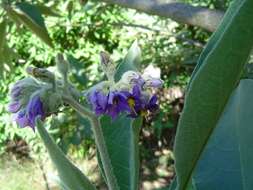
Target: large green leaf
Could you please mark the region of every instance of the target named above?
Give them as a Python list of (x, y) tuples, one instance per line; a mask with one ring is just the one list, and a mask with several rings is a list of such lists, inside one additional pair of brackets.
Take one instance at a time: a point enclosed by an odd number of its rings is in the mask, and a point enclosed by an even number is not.
[(234, 92), (227, 104), (223, 114), (208, 143), (198, 163), (194, 177), (198, 190), (232, 189), (241, 190), (249, 190), (253, 189), (253, 178), (252, 174), (253, 166), (253, 150), (251, 145), (252, 143), (253, 129), (252, 125), (253, 121), (253, 102), (252, 98), (253, 90), (253, 80), (245, 79), (247, 80), (242, 80), (237, 88)]
[(138, 71), (138, 69), (141, 59), (141, 51), (137, 41), (135, 41), (131, 46), (128, 52), (123, 61), (119, 64), (115, 77), (116, 81), (118, 81), (121, 77), (123, 73), (129, 70)]
[(200, 68), (204, 61), (212, 51), (215, 47), (215, 45), (221, 37), (229, 24), (229, 21), (236, 11), (237, 8), (241, 6), (242, 1), (234, 1), (231, 3), (235, 3), (226, 11), (224, 18), (219, 25), (219, 26), (215, 32), (212, 35), (208, 42), (208, 43), (205, 48), (202, 52), (199, 58), (198, 63), (195, 68), (192, 74), (189, 84), (191, 83), (197, 72)]
[[(102, 127), (103, 133), (106, 143), (108, 150), (109, 155), (115, 176), (119, 186), (121, 190), (138, 190), (139, 182), (139, 147), (138, 143), (139, 137), (139, 133), (142, 122), (142, 119), (140, 118), (134, 120), (125, 116), (126, 115), (122, 115), (116, 119), (112, 121), (110, 117), (104, 116), (100, 119)], [(101, 162), (99, 160), (100, 168), (103, 170)]]
[(42, 120), (37, 119), (37, 129), (40, 135), (40, 136), (44, 143), (52, 160), (52, 161), (57, 169), (60, 178), (63, 185), (64, 185), (64, 189), (69, 190), (95, 190), (95, 188), (79, 169), (70, 162), (64, 154), (55, 143), (50, 136), (44, 127), (42, 122), (40, 121)]
[(19, 22), (23, 23), (25, 26), (31, 30), (39, 37), (48, 45), (51, 47), (53, 47), (53, 45), (45, 25), (44, 20), (39, 10), (36, 5), (34, 5), (27, 3), (23, 2), (21, 3), (17, 3), (15, 7), (14, 8), (10, 7), (8, 11), (12, 18), (16, 21), (18, 17)]
[(253, 46), (253, 23), (251, 19), (253, 18), (253, 13), (252, 9), (253, 5), (253, 0), (238, 0), (242, 3), (235, 9), (234, 6), (238, 5), (239, 2), (232, 4), (232, 8), (236, 10), (233, 16), (226, 15), (224, 19), (229, 16), (228, 23), (226, 27), (212, 49), (204, 60), (203, 64), (195, 75), (187, 93), (183, 112), (179, 121), (179, 125), (176, 137), (175, 146), (176, 169), (178, 182), (178, 190), (185, 190), (192, 176), (192, 174), (202, 152), (210, 137), (231, 94), (239, 79), (241, 73), (248, 59), (251, 49)]

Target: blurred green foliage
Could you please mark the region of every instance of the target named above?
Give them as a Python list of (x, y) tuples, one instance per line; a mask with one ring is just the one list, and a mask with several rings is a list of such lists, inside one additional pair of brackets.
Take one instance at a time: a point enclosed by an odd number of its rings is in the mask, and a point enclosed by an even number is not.
[[(160, 68), (162, 77), (165, 82), (165, 87), (161, 97), (161, 111), (157, 118), (158, 124), (152, 128), (148, 127), (148, 130), (154, 135), (156, 140), (162, 138), (163, 131), (176, 125), (177, 119), (173, 119), (174, 110), (174, 103), (168, 104), (166, 93), (169, 88), (176, 87), (184, 88), (196, 63), (199, 54), (211, 34), (195, 27), (179, 24), (170, 20), (144, 14), (117, 6), (103, 3), (99, 1), (78, 1), (70, 0), (66, 1), (60, 0), (55, 1), (41, 0), (36, 2), (36, 6), (43, 17), (49, 35), (55, 48), (53, 49), (48, 46), (37, 36), (33, 33), (29, 27), (25, 27), (22, 23), (15, 24), (9, 15), (0, 8), (0, 23), (6, 22), (4, 45), (6, 48), (1, 49), (0, 60), (2, 78), (0, 86), (0, 154), (4, 152), (6, 147), (7, 142), (20, 139), (24, 139), (37, 151), (41, 150), (36, 134), (28, 129), (24, 130), (17, 127), (11, 120), (9, 113), (6, 112), (6, 106), (8, 102), (8, 92), (11, 84), (25, 76), (24, 68), (29, 65), (33, 65), (39, 67), (50, 67), (54, 65), (54, 56), (60, 51), (65, 53), (68, 57), (71, 67), (71, 81), (82, 90), (101, 80), (104, 76), (101, 75), (101, 70), (99, 67), (99, 52), (104, 50), (110, 53), (113, 60), (120, 62), (126, 53), (133, 41), (138, 40), (142, 50), (142, 69), (151, 64)], [(50, 128), (50, 132), (64, 151), (72, 151), (79, 156), (85, 155), (90, 147), (94, 145), (91, 131), (88, 122), (75, 113), (69, 110), (64, 110), (55, 117), (47, 121), (55, 124)], [(197, 0), (183, 0), (192, 4), (224, 9), (227, 5), (229, 1), (225, 0), (207, 0), (203, 1)], [(33, 3), (34, 1), (25, 1), (21, 0), (14, 3), (23, 2)], [(146, 125), (152, 125), (152, 119)], [(1, 56), (6, 56), (3, 60)]]

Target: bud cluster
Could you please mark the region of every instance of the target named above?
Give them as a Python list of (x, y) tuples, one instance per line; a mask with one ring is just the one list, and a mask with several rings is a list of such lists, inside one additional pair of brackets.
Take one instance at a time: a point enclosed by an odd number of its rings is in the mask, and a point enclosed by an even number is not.
[[(34, 129), (35, 127), (35, 123), (36, 117), (40, 117), (41, 120), (44, 120), (48, 116), (49, 116), (53, 113), (57, 112), (58, 108), (62, 105), (61, 97), (55, 90), (53, 82), (49, 83), (41, 82), (45, 80), (44, 76), (40, 81), (30, 77), (28, 77), (16, 82), (10, 90), (10, 102), (8, 106), (8, 111), (13, 113), (13, 119), (20, 127), (24, 127), (28, 126)], [(33, 69), (29, 68), (28, 73)], [(44, 71), (41, 73), (45, 73)]]

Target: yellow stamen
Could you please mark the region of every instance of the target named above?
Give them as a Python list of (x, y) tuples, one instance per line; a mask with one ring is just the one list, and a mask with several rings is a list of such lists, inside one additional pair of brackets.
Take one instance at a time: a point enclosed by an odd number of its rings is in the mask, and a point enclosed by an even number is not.
[(131, 109), (133, 109), (135, 105), (135, 100), (133, 98), (129, 98), (128, 100), (128, 104)]

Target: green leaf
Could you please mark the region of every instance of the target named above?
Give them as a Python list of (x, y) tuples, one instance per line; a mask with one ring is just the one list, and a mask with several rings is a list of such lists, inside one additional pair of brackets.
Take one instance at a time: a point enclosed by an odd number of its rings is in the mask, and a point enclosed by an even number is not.
[(19, 19), (19, 17), (17, 13), (16, 12), (15, 10), (14, 12), (14, 8), (10, 6), (5, 6), (4, 8), (7, 13), (8, 17), (13, 21), (15, 22), (18, 27), (21, 23)]
[(37, 129), (43, 142), (45, 145), (52, 160), (52, 161), (57, 169), (60, 178), (64, 186), (68, 190), (84, 190), (82, 189), (91, 190), (95, 190), (95, 188), (79, 169), (70, 162), (64, 154), (55, 143), (50, 136), (44, 127), (42, 121), (39, 119), (37, 119)]
[(53, 45), (45, 25), (44, 20), (38, 8), (34, 5), (28, 3), (22, 2), (24, 3), (17, 3), (15, 7), (9, 12), (13, 13), (11, 14), (16, 16), (14, 18), (15, 20), (17, 16), (19, 20), (19, 21), (32, 31), (48, 45), (53, 48)]
[[(125, 116), (126, 115), (122, 115), (116, 119), (112, 121), (110, 117), (104, 115), (101, 119), (101, 124), (108, 151), (115, 176), (119, 186), (121, 190), (138, 190), (139, 182), (139, 147), (138, 143), (139, 139), (139, 133), (142, 122), (142, 119), (140, 118), (134, 120)], [(100, 167), (103, 171), (102, 165), (100, 160), (99, 163)]]
[[(185, 190), (191, 178), (197, 162), (205, 147), (211, 135), (230, 96), (240, 77), (240, 75), (248, 59), (253, 43), (253, 21), (252, 23), (253, 14), (252, 10), (253, 4), (253, 0), (237, 0), (242, 2), (236, 9), (233, 7), (238, 5), (238, 2), (234, 3), (230, 8), (235, 9), (233, 16), (228, 19), (228, 23), (224, 31), (221, 35), (208, 55), (203, 61), (202, 65), (194, 77), (188, 91), (183, 112), (179, 121), (179, 125), (176, 137), (175, 146), (176, 169), (178, 182), (178, 190)], [(227, 14), (224, 19), (228, 16)]]
[(6, 27), (7, 25), (5, 20), (3, 20), (0, 24), (0, 52), (1, 52), (5, 44), (6, 34)]
[[(176, 178), (174, 178), (168, 187), (165, 187), (157, 189), (155, 190), (176, 190), (177, 185), (177, 181)], [(191, 184), (187, 189), (188, 190), (198, 190), (196, 187), (194, 179), (193, 181), (192, 179)]]
[(198, 71), (204, 62), (204, 61), (212, 51), (215, 47), (215, 45), (223, 34), (229, 24), (229, 21), (236, 11), (239, 6), (241, 5), (242, 1), (233, 1), (234, 5), (229, 8), (226, 12), (224, 17), (219, 25), (219, 26), (215, 32), (213, 34), (209, 40), (208, 43), (205, 48), (202, 52), (199, 58), (198, 63), (195, 68), (192, 74), (189, 84), (191, 84), (192, 81)]
[(49, 7), (42, 4), (36, 4), (35, 6), (37, 7), (41, 14), (48, 16), (60, 17), (59, 16), (61, 15), (57, 13), (53, 8), (54, 7)]
[(135, 41), (131, 46), (128, 52), (123, 61), (119, 64), (115, 77), (116, 81), (118, 81), (121, 77), (123, 73), (129, 70), (138, 71), (138, 69), (141, 59), (141, 51), (137, 41)]
[(252, 142), (253, 130), (252, 126), (253, 120), (252, 114), (253, 102), (252, 98), (253, 90), (253, 80), (245, 79), (247, 80), (242, 80), (237, 88), (233, 93), (213, 133), (198, 163), (194, 177), (196, 185), (199, 190), (227, 189), (246, 190), (251, 190), (253, 187), (253, 178), (252, 174), (253, 166), (252, 162), (253, 158)]

